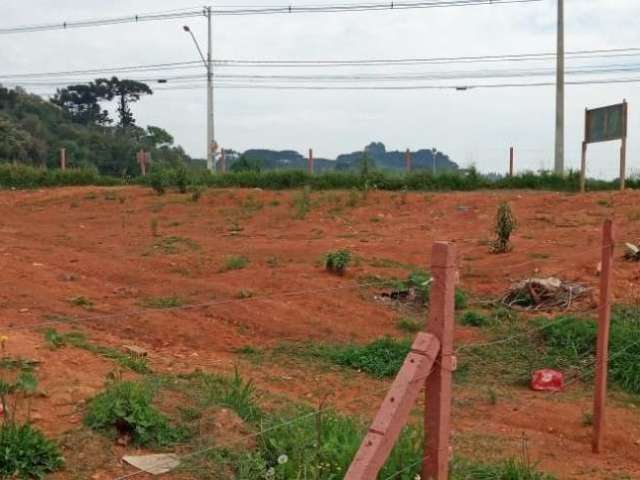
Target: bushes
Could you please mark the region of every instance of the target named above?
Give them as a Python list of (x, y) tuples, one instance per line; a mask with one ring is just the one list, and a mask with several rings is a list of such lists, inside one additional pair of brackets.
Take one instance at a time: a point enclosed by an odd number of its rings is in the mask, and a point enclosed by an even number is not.
[(496, 223), (494, 229), (497, 238), (491, 243), (491, 251), (494, 253), (505, 253), (511, 250), (510, 236), (517, 227), (517, 223), (514, 215), (508, 203), (504, 202), (499, 205), (496, 216)]
[(351, 259), (351, 255), (350, 251), (346, 250), (340, 250), (327, 253), (325, 257), (325, 267), (327, 271), (340, 275), (344, 274)]
[(12, 422), (7, 422), (0, 425), (0, 478), (32, 478), (43, 479), (45, 475), (58, 469), (63, 466), (63, 459), (54, 443), (44, 437), (44, 435), (29, 424), (20, 425)]
[(110, 385), (106, 390), (95, 397), (89, 402), (85, 422), (90, 428), (111, 434), (128, 435), (137, 445), (168, 445), (186, 438), (187, 432), (183, 429), (171, 426), (166, 417), (152, 405), (153, 391), (147, 386), (131, 382), (119, 382)]
[(95, 169), (69, 169), (64, 171), (56, 169), (47, 170), (20, 164), (16, 165), (6, 164), (0, 164), (0, 188), (33, 188), (63, 186), (82, 185), (100, 185), (107, 186), (120, 184), (120, 180), (110, 177), (100, 176)]

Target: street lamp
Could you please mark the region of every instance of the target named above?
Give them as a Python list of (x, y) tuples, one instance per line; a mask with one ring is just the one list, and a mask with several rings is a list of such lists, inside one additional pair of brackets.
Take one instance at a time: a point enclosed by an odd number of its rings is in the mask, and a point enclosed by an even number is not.
[(208, 19), (208, 50), (206, 59), (201, 49), (195, 36), (188, 25), (182, 26), (185, 32), (189, 33), (196, 47), (202, 61), (206, 69), (207, 79), (207, 141), (206, 145), (207, 159), (207, 167), (210, 171), (214, 171), (214, 156), (217, 149), (217, 145), (215, 141), (214, 128), (213, 95), (213, 76), (211, 56), (212, 42), (211, 17), (211, 11), (208, 6), (205, 12)]

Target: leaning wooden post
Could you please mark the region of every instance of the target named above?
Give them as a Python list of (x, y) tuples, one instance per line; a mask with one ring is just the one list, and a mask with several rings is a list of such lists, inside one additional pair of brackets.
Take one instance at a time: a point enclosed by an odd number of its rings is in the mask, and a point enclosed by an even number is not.
[(313, 149), (309, 149), (307, 166), (307, 170), (309, 175), (313, 175), (314, 171), (314, 166)]
[(581, 162), (580, 183), (580, 191), (584, 194), (586, 187), (586, 161), (587, 147), (587, 143), (585, 140), (582, 144)]
[(450, 455), (450, 424), (452, 393), (452, 373), (455, 369), (456, 363), (453, 350), (454, 303), (456, 268), (456, 250), (454, 245), (444, 242), (437, 242), (433, 244), (431, 264), (432, 282), (429, 299), (429, 314), (426, 331), (440, 340), (441, 349), (432, 374), (426, 380), (426, 393), (424, 427), (425, 433), (425, 452), (421, 479), (426, 480), (447, 480)]
[(610, 313), (611, 307), (610, 303), (614, 242), (612, 221), (608, 218), (603, 225), (602, 246), (602, 262), (600, 284), (600, 296), (598, 318), (598, 331), (596, 355), (596, 374), (594, 398), (593, 421), (594, 429), (592, 443), (593, 453), (600, 453), (603, 444), (605, 417), (605, 408), (607, 389), (608, 357), (610, 322)]
[(405, 153), (405, 169), (407, 173), (411, 172), (412, 168), (412, 158), (410, 149), (407, 149)]
[(64, 148), (60, 148), (60, 168), (62, 171), (66, 170), (66, 149)]
[(510, 154), (509, 173), (509, 177), (513, 177), (514, 173), (514, 148), (512, 145), (510, 148)]

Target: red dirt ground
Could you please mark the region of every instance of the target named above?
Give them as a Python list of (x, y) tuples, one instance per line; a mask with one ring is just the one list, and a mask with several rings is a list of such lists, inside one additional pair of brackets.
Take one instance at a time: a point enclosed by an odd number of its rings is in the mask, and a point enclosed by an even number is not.
[[(195, 204), (186, 195), (170, 194), (160, 198), (147, 188), (82, 188), (0, 192), (0, 258), (2, 273), (0, 334), (8, 335), (7, 354), (41, 360), (38, 376), (43, 394), (34, 401), (34, 423), (48, 434), (65, 439), (80, 427), (83, 401), (101, 389), (114, 363), (73, 347), (54, 351), (47, 349), (41, 331), (48, 326), (64, 330), (74, 326), (89, 332), (94, 342), (117, 347), (132, 343), (148, 350), (154, 370), (171, 372), (198, 368), (229, 372), (237, 362), (244, 375), (255, 379), (260, 388), (273, 394), (314, 403), (331, 391), (331, 403), (345, 412), (373, 414), (387, 384), (358, 375), (292, 362), (253, 365), (232, 352), (246, 345), (266, 347), (285, 341), (367, 341), (385, 334), (396, 335), (397, 312), (369, 297), (357, 284), (357, 278), (369, 274), (407, 275), (403, 269), (370, 266), (375, 257), (428, 268), (432, 240), (448, 240), (458, 246), (461, 286), (481, 299), (497, 298), (512, 281), (531, 275), (553, 275), (597, 287), (602, 220), (614, 218), (617, 243), (640, 242), (640, 192), (584, 194), (538, 193), (517, 191), (434, 194), (371, 192), (355, 206), (348, 206), (350, 192), (313, 192), (311, 209), (304, 219), (296, 218), (295, 192), (271, 192), (256, 190), (210, 190)], [(581, 425), (583, 413), (591, 410), (588, 390), (576, 385), (556, 396), (509, 388), (496, 406), (487, 404), (480, 389), (456, 387), (453, 433), (460, 451), (485, 456), (518, 453), (525, 434), (531, 457), (562, 479), (640, 478), (640, 416), (625, 399), (613, 401), (609, 410), (606, 452), (598, 457), (590, 453), (590, 429)], [(487, 254), (496, 205), (508, 199), (519, 222), (512, 253), (502, 255)], [(640, 266), (621, 261), (622, 247), (616, 249), (614, 299), (618, 302), (639, 302)], [(81, 447), (98, 452), (104, 462), (89, 476), (104, 480), (131, 471), (118, 463), (124, 449), (107, 444)], [(318, 261), (325, 252), (347, 247), (361, 260), (342, 278), (325, 273)], [(188, 303), (189, 309), (157, 310), (143, 307), (145, 298), (176, 295)], [(220, 272), (228, 255), (245, 255), (251, 262), (245, 269)], [(472, 329), (458, 328), (457, 343), (478, 340)], [(88, 311), (70, 303), (70, 298), (87, 296), (95, 305)], [(156, 245), (171, 236), (179, 238), (172, 253)], [(593, 310), (593, 300), (579, 306)], [(69, 454), (77, 447), (65, 442)], [(55, 478), (76, 478), (65, 473)]]

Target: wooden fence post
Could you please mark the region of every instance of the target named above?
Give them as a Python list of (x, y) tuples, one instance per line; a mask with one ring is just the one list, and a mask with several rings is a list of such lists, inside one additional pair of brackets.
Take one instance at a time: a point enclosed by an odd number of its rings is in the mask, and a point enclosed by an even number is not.
[(309, 175), (313, 175), (314, 171), (314, 166), (313, 149), (309, 149), (308, 158), (308, 163), (307, 167), (308, 173)]
[(447, 480), (450, 456), (450, 423), (452, 392), (452, 373), (457, 365), (453, 350), (454, 305), (456, 262), (456, 247), (446, 242), (437, 242), (433, 244), (431, 264), (432, 282), (429, 300), (429, 315), (426, 331), (440, 340), (440, 351), (433, 373), (426, 379), (425, 424), (425, 452), (421, 480)]
[(603, 224), (602, 247), (602, 264), (600, 276), (600, 295), (598, 321), (598, 330), (596, 356), (596, 375), (594, 397), (593, 422), (594, 427), (592, 443), (592, 449), (594, 453), (600, 453), (602, 448), (605, 423), (605, 409), (607, 390), (608, 356), (609, 347), (610, 313), (611, 307), (610, 302), (614, 241), (612, 221), (608, 218)]
[(509, 172), (509, 176), (512, 177), (513, 177), (514, 173), (514, 148), (512, 145), (510, 148), (510, 155)]
[(580, 183), (580, 191), (584, 194), (586, 187), (586, 163), (587, 147), (587, 143), (585, 140), (582, 144), (581, 160)]
[(225, 173), (226, 171), (226, 161), (224, 148), (221, 148), (220, 153), (220, 169), (221, 173)]
[(405, 153), (405, 169), (407, 173), (412, 171), (412, 158), (410, 149), (407, 149)]
[(60, 169), (63, 171), (67, 170), (66, 169), (66, 149), (64, 148), (60, 148)]

